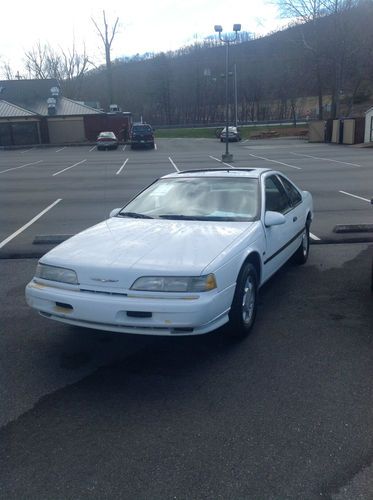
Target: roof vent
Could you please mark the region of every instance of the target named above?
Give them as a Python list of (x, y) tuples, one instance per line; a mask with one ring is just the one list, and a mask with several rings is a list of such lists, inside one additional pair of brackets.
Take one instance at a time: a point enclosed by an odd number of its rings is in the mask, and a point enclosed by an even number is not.
[(119, 112), (121, 111), (120, 107), (116, 104), (110, 104), (109, 107), (110, 112)]
[(51, 92), (53, 98), (55, 98), (59, 97), (60, 90), (59, 87), (55, 86), (50, 89), (50, 93)]
[(48, 109), (48, 115), (55, 115), (56, 113), (56, 103), (57, 103), (56, 99), (52, 97), (47, 99)]

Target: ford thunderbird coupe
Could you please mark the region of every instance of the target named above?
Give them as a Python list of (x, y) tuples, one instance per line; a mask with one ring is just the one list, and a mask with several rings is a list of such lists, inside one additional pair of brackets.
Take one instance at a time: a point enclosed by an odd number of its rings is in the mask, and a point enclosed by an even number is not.
[(108, 219), (72, 237), (50, 251), (39, 260), (34, 277), (26, 288), (26, 302), (44, 317), (77, 326), (113, 332), (173, 336), (205, 334), (225, 325), (224, 331), (233, 337), (242, 337), (251, 330), (256, 316), (258, 292), (263, 284), (290, 258), (301, 264), (306, 262), (309, 251), (310, 226), (313, 218), (313, 204), (311, 194), (298, 188), (290, 179), (281, 173), (270, 169), (248, 168), (221, 168), (183, 171), (163, 176), (141, 192), (122, 208), (113, 209)]

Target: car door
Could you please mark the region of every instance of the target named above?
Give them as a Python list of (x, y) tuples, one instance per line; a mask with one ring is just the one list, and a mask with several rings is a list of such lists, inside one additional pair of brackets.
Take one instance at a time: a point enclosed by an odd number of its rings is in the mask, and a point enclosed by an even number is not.
[[(277, 174), (267, 174), (264, 178), (262, 185), (262, 222), (265, 234), (266, 244), (266, 249), (263, 261), (263, 277), (265, 281), (285, 263), (299, 246), (298, 227), (297, 222), (299, 218), (295, 215), (291, 200)], [(278, 212), (284, 216), (284, 224), (267, 227), (264, 221), (266, 211)]]

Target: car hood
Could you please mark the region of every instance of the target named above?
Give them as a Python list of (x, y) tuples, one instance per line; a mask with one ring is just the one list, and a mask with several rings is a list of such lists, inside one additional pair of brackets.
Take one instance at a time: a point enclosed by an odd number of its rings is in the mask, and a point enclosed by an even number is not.
[(119, 218), (114, 217), (86, 230), (71, 238), (49, 252), (41, 259), (42, 263), (74, 269), (77, 273), (79, 282), (87, 284), (99, 284), (108, 283), (114, 287), (129, 287), (137, 277), (147, 275), (200, 275), (209, 263), (225, 252), (243, 233), (251, 230), (256, 223), (250, 222), (171, 221), (173, 220)]

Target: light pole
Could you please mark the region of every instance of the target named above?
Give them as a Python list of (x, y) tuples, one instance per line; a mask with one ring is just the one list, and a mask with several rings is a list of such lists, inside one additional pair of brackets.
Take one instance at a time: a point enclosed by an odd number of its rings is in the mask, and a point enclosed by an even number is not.
[(215, 25), (214, 29), (219, 35), (219, 40), (226, 44), (226, 69), (225, 73), (226, 77), (226, 87), (225, 91), (226, 97), (226, 127), (225, 140), (226, 146), (225, 153), (222, 154), (222, 161), (233, 161), (233, 155), (229, 153), (229, 138), (228, 134), (229, 122), (229, 82), (228, 78), (229, 64), (229, 49), (230, 43), (236, 41), (238, 37), (238, 33), (241, 29), (241, 24), (233, 24), (233, 30), (235, 34), (234, 38), (228, 35), (222, 36), (223, 29), (221, 25)]
[(234, 87), (235, 105), (235, 127), (238, 128), (238, 111), (237, 92), (237, 66), (235, 62), (234, 67)]

